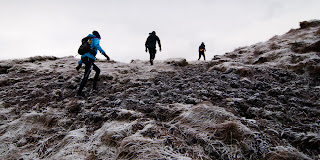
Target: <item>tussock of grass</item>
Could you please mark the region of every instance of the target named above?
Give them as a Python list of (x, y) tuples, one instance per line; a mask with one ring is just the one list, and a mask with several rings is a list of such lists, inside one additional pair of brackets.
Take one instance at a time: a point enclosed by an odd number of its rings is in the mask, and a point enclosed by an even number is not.
[(314, 27), (319, 26), (320, 22), (319, 20), (313, 20), (309, 21), (304, 21), (300, 22), (300, 28), (303, 29), (311, 27)]
[(245, 134), (246, 134), (243, 130), (243, 126), (240, 126), (238, 123), (234, 122), (230, 121), (232, 122), (228, 122), (216, 125), (215, 128), (215, 136), (220, 139), (224, 141), (225, 143), (230, 144), (236, 143), (242, 140)]
[(57, 57), (53, 56), (35, 56), (33, 57), (32, 57), (24, 59), (13, 60), (14, 63), (20, 64), (28, 62), (34, 63), (35, 62), (39, 62), (49, 60), (54, 60), (58, 59)]
[(180, 146), (183, 150), (173, 147), (173, 149), (180, 153), (191, 155), (196, 151), (190, 146), (196, 146), (201, 147), (203, 152), (196, 152), (202, 154), (197, 157), (209, 157), (212, 159), (255, 159), (263, 154), (267, 154), (269, 146), (265, 146), (267, 143), (265, 139), (256, 134), (244, 125), (231, 113), (220, 107), (216, 107), (209, 103), (203, 103), (192, 107), (187, 111), (182, 114), (172, 122), (175, 122), (169, 131), (165, 135), (170, 135), (169, 144), (176, 146)]
[(123, 139), (134, 134), (139, 130), (142, 130), (145, 126), (146, 124), (143, 123), (138, 121), (134, 121), (130, 123), (125, 125), (115, 125), (118, 123), (113, 123), (108, 126), (106, 130), (103, 135), (102, 134), (101, 141), (105, 144), (111, 146), (116, 146), (118, 147)]
[(253, 70), (251, 68), (247, 67), (240, 67), (242, 68), (238, 68), (236, 71), (236, 74), (237, 72), (240, 76), (245, 77), (249, 76), (253, 74)]
[(274, 148), (274, 151), (272, 151), (266, 155), (266, 159), (269, 160), (303, 160), (312, 160), (302, 153), (298, 151), (294, 148), (290, 147), (278, 146)]
[(82, 108), (83, 104), (78, 102), (77, 100), (70, 100), (69, 102), (65, 104), (66, 106), (67, 111), (70, 113), (75, 114), (79, 112), (80, 112), (81, 108)]
[(116, 154), (115, 159), (189, 159), (191, 160), (191, 158), (185, 157), (182, 155), (176, 153), (169, 148), (168, 148), (164, 146), (159, 142), (153, 140), (149, 138), (134, 136), (130, 137), (128, 137), (124, 139), (120, 145), (117, 155)]
[(214, 124), (223, 122), (227, 120), (231, 120), (236, 118), (234, 116), (232, 113), (228, 112), (224, 109), (220, 107), (214, 106), (213, 107), (211, 103), (206, 103), (206, 102), (192, 107), (188, 112), (184, 112), (179, 118), (180, 118), (180, 122), (184, 124), (198, 125), (203, 126), (203, 124)]
[(185, 60), (187, 59), (181, 58), (183, 59), (175, 60), (170, 60), (165, 62), (168, 64), (170, 64), (174, 66), (178, 66), (182, 67), (187, 66), (190, 64)]

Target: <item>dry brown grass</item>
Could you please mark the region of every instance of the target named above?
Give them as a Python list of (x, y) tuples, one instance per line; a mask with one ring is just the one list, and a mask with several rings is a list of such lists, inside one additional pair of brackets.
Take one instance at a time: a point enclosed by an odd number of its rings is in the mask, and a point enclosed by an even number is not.
[(297, 42), (291, 43), (291, 48), (294, 52), (299, 53), (317, 52), (320, 52), (320, 41), (317, 41), (317, 42), (310, 44), (308, 44), (304, 42)]
[(73, 99), (71, 100), (67, 103), (65, 104), (66, 106), (67, 111), (72, 114), (78, 114), (76, 113), (80, 112), (81, 108), (82, 108), (82, 104), (80, 103), (78, 103), (76, 99)]
[(37, 153), (38, 153), (40, 158), (42, 159), (47, 157), (51, 155), (53, 152), (57, 151), (65, 145), (68, 143), (65, 141), (60, 141), (66, 136), (65, 132), (64, 134), (60, 134), (54, 135), (50, 137), (41, 143), (37, 148)]
[(290, 62), (293, 63), (297, 63), (302, 61), (306, 58), (305, 57), (293, 54), (292, 53)]
[(120, 143), (119, 151), (116, 156), (115, 159), (156, 159), (164, 157), (159, 153), (162, 150), (159, 148), (163, 148), (161, 146), (150, 139), (141, 137), (128, 137)]
[(296, 150), (297, 149), (290, 148), (286, 148), (281, 146), (274, 148), (277, 150), (269, 152), (266, 156), (266, 160), (308, 160), (309, 158), (302, 153)]
[(209, 69), (208, 71), (214, 70), (222, 72), (225, 72), (227, 69), (228, 68), (223, 65), (216, 65), (218, 66), (214, 66), (210, 68)]
[[(204, 102), (202, 103), (197, 105), (193, 107), (187, 112), (186, 112), (176, 119), (181, 123), (183, 124), (187, 124), (193, 126), (198, 126), (206, 128), (208, 124), (212, 124), (209, 126), (211, 126), (218, 123), (222, 123), (227, 120), (233, 119), (232, 114), (231, 114), (223, 109), (215, 106), (212, 106), (212, 104), (208, 102)], [(210, 107), (208, 106), (206, 105), (210, 105)]]
[(234, 59), (235, 58), (239, 57), (240, 56), (236, 53), (232, 52), (233, 53), (229, 53), (225, 54), (226, 57)]
[(318, 41), (306, 47), (303, 51), (304, 52), (320, 52), (320, 41)]
[(99, 158), (93, 153), (92, 153), (84, 160), (99, 160)]
[(124, 137), (125, 139), (124, 135), (112, 133), (113, 132), (105, 132), (101, 138), (101, 141), (105, 144), (109, 146), (119, 146), (119, 144), (122, 140)]
[(190, 65), (189, 64), (186, 59), (182, 59), (178, 60), (174, 60), (168, 61), (165, 63), (173, 65), (174, 66), (178, 66), (182, 67)]
[(43, 121), (42, 121), (45, 127), (52, 127), (56, 125), (58, 120), (58, 118), (52, 115), (45, 114), (43, 118)]
[(220, 57), (217, 59), (213, 60), (209, 62), (208, 63), (208, 67), (210, 67), (208, 71), (211, 71), (212, 70), (214, 66), (216, 66), (225, 62), (226, 62), (230, 61), (226, 59), (221, 59)]
[(115, 129), (111, 130), (108, 130), (102, 135), (101, 140), (103, 144), (114, 147), (116, 146), (117, 148), (125, 137), (128, 137), (135, 133), (139, 130), (142, 130), (145, 126), (146, 125), (141, 122), (137, 121), (135, 121), (125, 126), (119, 126)]
[(318, 65), (312, 65), (312, 66), (308, 68), (308, 69), (310, 76), (315, 77), (316, 77), (320, 76), (320, 66)]
[(314, 21), (306, 21), (300, 22), (300, 28), (303, 29), (311, 27), (315, 27), (320, 25), (320, 21), (318, 20)]
[(261, 64), (269, 61), (267, 57), (260, 57), (258, 60), (253, 63), (254, 64)]
[(281, 48), (279, 45), (274, 42), (270, 44), (269, 48), (272, 50), (276, 50)]
[(216, 126), (215, 136), (222, 140), (226, 143), (229, 144), (233, 144), (237, 142), (241, 141), (244, 135), (244, 133), (240, 130), (240, 126), (237, 123), (233, 122), (225, 122), (227, 123), (223, 123)]
[(249, 76), (253, 74), (253, 70), (251, 68), (247, 67), (243, 67), (238, 69), (237, 69), (236, 73), (237, 73), (242, 77), (244, 77)]
[(319, 68), (315, 61), (311, 60), (307, 60), (309, 61), (300, 61), (299, 63), (292, 65), (288, 66), (288, 68), (294, 71), (299, 74), (309, 73), (311, 75), (309, 76), (315, 77), (319, 76), (320, 70), (319, 72)]
[(316, 33), (316, 35), (320, 35), (320, 28), (319, 28)]
[(259, 56), (262, 55), (268, 51), (262, 47), (264, 46), (256, 46), (253, 52), (254, 57), (255, 56)]
[(49, 60), (57, 60), (58, 58), (54, 56), (35, 56), (33, 57), (28, 58), (24, 59), (21, 59), (13, 60), (14, 63), (21, 64), (27, 62), (31, 62), (31, 63), (44, 61)]
[(2, 65), (1, 63), (0, 68), (0, 74), (7, 74), (8, 73), (8, 69), (9, 69), (13, 66), (11, 65)]
[(8, 79), (2, 78), (4, 79), (0, 79), (0, 87), (7, 86), (8, 84)]
[(303, 42), (295, 42), (290, 44), (291, 46), (291, 50), (297, 53), (299, 53), (303, 51), (306, 46), (307, 45)]

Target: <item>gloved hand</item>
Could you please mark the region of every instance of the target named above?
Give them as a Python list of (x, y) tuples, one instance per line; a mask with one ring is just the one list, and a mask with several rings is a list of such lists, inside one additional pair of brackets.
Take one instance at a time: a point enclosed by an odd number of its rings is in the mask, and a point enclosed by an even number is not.
[(147, 48), (146, 47), (145, 52), (147, 52)]
[(101, 53), (106, 57), (108, 61), (110, 60), (109, 56), (107, 56), (105, 52)]
[(160, 53), (162, 49), (160, 47)]

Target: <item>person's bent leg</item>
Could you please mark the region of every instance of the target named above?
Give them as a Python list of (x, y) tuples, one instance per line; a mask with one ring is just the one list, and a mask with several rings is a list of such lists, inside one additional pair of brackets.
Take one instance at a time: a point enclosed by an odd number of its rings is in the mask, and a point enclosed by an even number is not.
[(93, 71), (94, 69), (96, 73), (95, 74), (93, 85), (93, 89), (96, 90), (97, 89), (96, 84), (97, 86), (97, 82), (99, 78), (100, 73), (100, 69), (93, 63)]
[(152, 55), (152, 60), (154, 60), (155, 59), (156, 51), (154, 51)]
[(155, 59), (156, 49), (154, 48), (149, 48), (148, 51), (149, 49), (150, 59), (150, 64), (153, 65), (153, 60)]
[(198, 60), (200, 60), (201, 57), (201, 53), (199, 51), (199, 56)]
[(152, 53), (151, 58), (151, 63), (152, 61), (151, 65), (153, 65), (153, 62), (155, 58), (155, 53)]
[[(84, 60), (85, 66), (85, 71), (84, 76), (80, 84), (80, 86), (77, 94), (80, 96), (81, 96), (82, 92), (83, 89), (89, 77), (91, 71), (92, 61), (86, 60)], [(85, 57), (84, 59), (86, 59)]]
[(207, 60), (205, 58), (205, 54), (203, 53), (204, 60)]
[(150, 64), (153, 65), (152, 53), (149, 52), (150, 58)]

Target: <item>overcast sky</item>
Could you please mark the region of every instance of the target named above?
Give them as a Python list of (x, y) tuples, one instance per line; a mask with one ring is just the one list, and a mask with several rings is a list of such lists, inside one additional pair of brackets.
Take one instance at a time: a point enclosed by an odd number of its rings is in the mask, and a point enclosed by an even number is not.
[[(198, 46), (204, 41), (207, 49), (206, 55), (208, 60), (217, 55), (232, 51), (236, 48), (249, 45), (267, 40), (275, 35), (281, 35), (293, 28), (298, 28), (300, 21), (315, 19), (319, 19), (320, 11), (320, 0), (314, 0), (94, 0), (90, 1), (86, 0), (0, 0), (0, 60), (7, 59), (24, 58), (39, 55), (51, 55), (59, 57), (76, 55), (81, 39), (96, 29), (101, 35), (100, 45), (113, 60), (124, 62), (129, 62), (134, 59), (148, 60), (149, 54), (145, 52), (145, 41), (151, 31), (156, 31), (162, 43), (162, 52), (157, 51), (156, 60), (183, 57), (190, 61), (198, 58)], [(104, 58), (99, 52), (98, 58)]]

